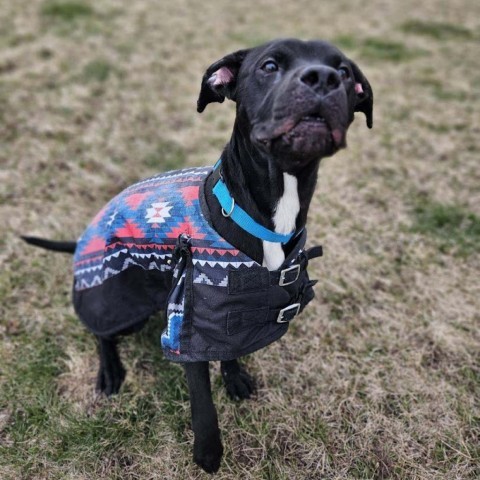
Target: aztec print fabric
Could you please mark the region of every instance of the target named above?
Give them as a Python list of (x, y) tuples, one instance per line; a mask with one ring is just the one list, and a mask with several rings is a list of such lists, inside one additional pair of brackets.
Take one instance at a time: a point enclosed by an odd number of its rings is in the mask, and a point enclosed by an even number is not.
[(97, 215), (79, 240), (74, 258), (75, 282), (74, 289), (78, 291), (100, 285), (106, 280), (134, 265), (147, 270), (155, 269), (164, 272), (171, 270), (171, 255), (180, 234), (185, 233), (191, 238), (191, 248), (195, 255), (195, 262), (206, 268), (193, 282), (227, 287), (227, 267), (252, 266), (255, 262), (228, 243), (213, 230), (204, 218), (199, 205), (199, 190), (207, 174), (211, 171), (211, 167), (204, 168), (192, 168), (160, 174), (132, 185), (109, 202)]

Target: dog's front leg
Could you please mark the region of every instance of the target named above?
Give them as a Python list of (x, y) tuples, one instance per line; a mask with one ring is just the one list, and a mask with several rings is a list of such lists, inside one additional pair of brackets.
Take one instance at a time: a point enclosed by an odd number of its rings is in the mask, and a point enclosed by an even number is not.
[(186, 373), (190, 397), (192, 421), (192, 426), (194, 434), (194, 461), (208, 473), (216, 472), (219, 468), (223, 452), (223, 448), (220, 437), (217, 414), (212, 397), (208, 362), (194, 362), (185, 364)]
[(125, 378), (126, 372), (121, 362), (118, 352), (116, 339), (107, 337), (97, 337), (99, 344), (99, 354), (100, 364), (97, 379), (96, 390), (108, 396), (118, 393)]
[(244, 369), (235, 358), (234, 360), (224, 361), (221, 362), (221, 374), (229, 397), (234, 400), (249, 399), (251, 395), (255, 390), (255, 384), (254, 380)]

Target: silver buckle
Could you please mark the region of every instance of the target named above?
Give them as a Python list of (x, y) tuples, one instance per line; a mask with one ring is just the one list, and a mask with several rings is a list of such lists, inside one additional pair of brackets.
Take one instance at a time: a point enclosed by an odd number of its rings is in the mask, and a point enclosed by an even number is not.
[(288, 320), (284, 320), (284, 314), (289, 311), (295, 309), (295, 317), (297, 315), (300, 309), (300, 303), (296, 303), (286, 307), (281, 310), (280, 310), (279, 314), (277, 318), (277, 323), (286, 323), (290, 321), (292, 319)]
[[(289, 285), (293, 283), (298, 279), (300, 272), (300, 264), (296, 264), (292, 266), (281, 271), (280, 275), (279, 286), (285, 286)], [(285, 281), (286, 274), (295, 270), (296, 270), (296, 275), (294, 279), (290, 281)]]

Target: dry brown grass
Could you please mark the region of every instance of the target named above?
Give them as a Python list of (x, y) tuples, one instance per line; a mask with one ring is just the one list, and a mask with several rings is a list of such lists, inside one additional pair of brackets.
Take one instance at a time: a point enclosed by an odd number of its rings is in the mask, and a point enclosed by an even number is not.
[(129, 373), (123, 393), (110, 402), (93, 395), (95, 343), (74, 318), (69, 301), (70, 259), (26, 247), (17, 240), (21, 232), (57, 238), (75, 238), (100, 206), (123, 187), (155, 172), (184, 165), (213, 164), (230, 131), (234, 112), (233, 104), (213, 105), (201, 116), (194, 111), (202, 70), (225, 53), (280, 36), (337, 40), (367, 73), (376, 93), (374, 131), (367, 130), (360, 116), (350, 130), (348, 150), (323, 162), (310, 219), (310, 241), (324, 244), (325, 258), (311, 266), (319, 280), (315, 304), (297, 320), (286, 339), (248, 358), (249, 367), (260, 383), (257, 399), (240, 405), (227, 401), (215, 369), (215, 389), (226, 453), (218, 479), (472, 479), (480, 477), (480, 373), (479, 190), (480, 4), (473, 0), (406, 2), (383, 1), (318, 3), (311, 0), (236, 2), (170, 2), (101, 0), (97, 2), (19, 0), (0, 4), (0, 218), (4, 233), (0, 242), (0, 479), (86, 478), (199, 479), (208, 477), (192, 464), (188, 404), (181, 369), (162, 360), (158, 347), (159, 321), (144, 334), (123, 342)]

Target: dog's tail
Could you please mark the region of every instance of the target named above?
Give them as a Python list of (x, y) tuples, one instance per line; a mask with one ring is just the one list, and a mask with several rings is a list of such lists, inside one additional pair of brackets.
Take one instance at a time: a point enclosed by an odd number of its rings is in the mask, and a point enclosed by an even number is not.
[(49, 250), (73, 254), (75, 251), (77, 243), (73, 241), (53, 241), (36, 237), (26, 236), (21, 236), (22, 239), (29, 244), (43, 248)]

